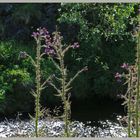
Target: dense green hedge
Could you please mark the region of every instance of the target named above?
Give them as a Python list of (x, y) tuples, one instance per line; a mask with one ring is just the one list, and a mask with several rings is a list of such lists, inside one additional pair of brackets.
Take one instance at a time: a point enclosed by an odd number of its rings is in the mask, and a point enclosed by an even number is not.
[[(71, 71), (70, 70), (70, 75), (72, 75), (79, 69), (87, 65), (88, 67), (88, 71), (80, 75), (73, 84), (72, 97), (79, 100), (91, 98), (97, 95), (100, 97), (107, 96), (116, 99), (117, 95), (122, 94), (126, 91), (122, 88), (121, 83), (117, 83), (114, 78), (114, 74), (118, 71), (121, 71), (120, 66), (123, 62), (134, 63), (135, 57), (135, 52), (136, 40), (133, 34), (137, 24), (137, 4), (96, 4), (91, 4), (20, 4), (0, 4), (0, 13), (1, 17), (0, 26), (0, 39), (1, 37), (0, 49), (0, 112), (7, 113), (11, 113), (17, 111), (27, 112), (32, 110), (33, 106), (33, 98), (29, 91), (34, 87), (34, 78), (35, 74), (32, 66), (28, 59), (24, 60), (18, 59), (19, 51), (26, 51), (34, 57), (35, 55), (34, 46), (34, 42), (32, 42), (31, 33), (38, 27), (42, 26), (47, 27), (50, 32), (54, 31), (57, 25), (58, 29), (63, 33), (65, 43), (79, 42), (80, 46), (79, 50), (72, 50), (66, 57), (66, 63)], [(48, 86), (42, 95), (42, 102), (45, 106), (47, 102), (52, 103), (58, 101), (58, 98), (54, 96), (54, 90)], [(51, 73), (57, 74), (56, 70), (52, 66), (51, 62), (45, 56), (42, 62), (42, 67), (44, 75), (44, 79)]]

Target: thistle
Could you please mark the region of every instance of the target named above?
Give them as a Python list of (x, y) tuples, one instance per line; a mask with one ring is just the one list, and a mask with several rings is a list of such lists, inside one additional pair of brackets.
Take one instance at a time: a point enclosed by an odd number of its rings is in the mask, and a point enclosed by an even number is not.
[[(59, 83), (60, 84), (60, 88), (56, 87), (51, 80), (49, 83), (57, 92), (58, 93), (57, 96), (59, 96), (61, 98), (63, 106), (63, 110), (64, 110), (62, 117), (65, 124), (64, 131), (64, 136), (69, 137), (70, 135), (69, 127), (70, 123), (71, 111), (70, 92), (69, 92), (71, 88), (71, 84), (79, 74), (88, 69), (86, 67), (77, 72), (73, 77), (68, 80), (68, 70), (66, 66), (65, 67), (64, 59), (66, 52), (71, 48), (75, 49), (80, 47), (78, 43), (74, 43), (73, 45), (68, 45), (70, 46), (64, 47), (62, 44), (62, 37), (59, 32), (54, 32), (53, 34), (52, 43), (48, 45), (47, 43), (46, 47), (46, 51), (45, 51), (50, 57), (50, 58), (56, 67), (59, 71), (60, 73), (60, 77), (58, 77), (54, 76), (54, 77)], [(57, 61), (57, 62), (55, 61), (56, 59)]]
[(127, 80), (125, 84), (127, 84), (128, 88), (127, 86), (127, 91), (125, 96), (124, 97), (125, 100), (124, 105), (126, 104), (127, 108), (127, 116), (128, 132), (128, 137), (136, 136), (135, 135), (135, 133), (131, 130), (135, 130), (135, 116), (136, 118), (135, 109), (136, 98), (137, 92), (136, 93), (137, 89), (137, 73), (136, 66), (134, 65), (130, 65), (132, 66), (129, 66), (127, 70), (128, 70), (128, 74), (125, 74), (125, 77)]
[(43, 115), (43, 111), (45, 110), (41, 109), (40, 99), (42, 90), (44, 89), (46, 84), (50, 77), (43, 83), (41, 83), (41, 76), (42, 78), (41, 71), (41, 61), (42, 57), (47, 53), (41, 53), (42, 48), (44, 48), (43, 44), (42, 46), (42, 41), (46, 40), (46, 38), (48, 35), (48, 31), (44, 28), (39, 28), (38, 27), (37, 32), (33, 32), (32, 37), (35, 39), (36, 43), (36, 56), (35, 60), (29, 55), (25, 52), (20, 52), (20, 56), (21, 58), (25, 58), (28, 57), (31, 61), (31, 62), (35, 69), (36, 79), (35, 77), (36, 88), (35, 86), (35, 91), (32, 91), (32, 95), (34, 96), (35, 100), (35, 117), (29, 116), (34, 120), (35, 124), (35, 136), (38, 137), (39, 135), (39, 128), (38, 126), (39, 120)]

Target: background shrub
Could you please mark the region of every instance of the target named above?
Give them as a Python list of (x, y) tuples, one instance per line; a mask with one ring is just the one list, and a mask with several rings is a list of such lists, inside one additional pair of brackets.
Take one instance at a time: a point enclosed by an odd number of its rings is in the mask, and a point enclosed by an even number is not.
[[(114, 78), (115, 73), (121, 71), (120, 66), (124, 62), (134, 65), (136, 40), (134, 34), (134, 30), (136, 29), (137, 21), (137, 12), (138, 4), (99, 4), (95, 3), (91, 4), (51, 4), (48, 3), (44, 4), (0, 4), (0, 14), (1, 18), (0, 23), (0, 37), (1, 41), (0, 46), (0, 113), (12, 113), (16, 111), (28, 112), (32, 110), (34, 105), (30, 90), (35, 87), (33, 83), (35, 76), (34, 70), (28, 58), (24, 60), (18, 59), (19, 51), (25, 51), (33, 57), (35, 57), (35, 44), (32, 40), (31, 33), (39, 27), (46, 27), (51, 33), (56, 29), (56, 25), (64, 37), (64, 43), (69, 44), (75, 42), (79, 42), (81, 48), (77, 50), (72, 50), (66, 54), (66, 64), (71, 72), (70, 76), (82, 67), (88, 65), (88, 72), (82, 74), (77, 78), (73, 84), (72, 95), (72, 100), (75, 99), (79, 101), (96, 97), (94, 96), (103, 97), (108, 97), (113, 99), (117, 99), (118, 95), (125, 93), (125, 87), (121, 87), (121, 84), (116, 82)], [(46, 102), (52, 105), (59, 101), (58, 98), (54, 97), (55, 91), (49, 85), (43, 92), (41, 99), (44, 106), (46, 106)], [(59, 74), (54, 68), (52, 64), (45, 56), (42, 61), (42, 67), (44, 79), (50, 74)], [(48, 70), (46, 73), (46, 66)]]

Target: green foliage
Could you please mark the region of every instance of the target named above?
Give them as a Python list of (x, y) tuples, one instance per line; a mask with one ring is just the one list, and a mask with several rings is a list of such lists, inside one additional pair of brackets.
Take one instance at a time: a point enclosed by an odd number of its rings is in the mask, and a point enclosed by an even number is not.
[[(35, 85), (33, 81), (35, 80), (35, 76), (34, 65), (33, 67), (29, 58), (25, 59), (19, 59), (19, 54), (21, 50), (25, 51), (29, 54), (34, 58), (35, 58), (35, 44), (33, 43), (27, 44), (25, 45), (22, 43), (11, 41), (8, 42), (1, 42), (0, 47), (0, 75), (0, 113), (5, 113), (3, 114), (18, 112), (16, 111), (28, 112), (32, 111), (34, 105), (34, 101), (32, 96), (30, 93), (30, 88), (34, 89)], [(42, 73), (42, 80), (46, 80), (48, 76), (55, 71), (52, 62), (44, 57), (41, 61)], [(44, 90), (41, 102), (45, 104), (44, 102), (44, 98), (49, 98), (51, 97), (50, 102), (55, 102), (53, 94), (50, 96), (46, 90)], [(48, 67), (48, 71), (46, 71), (46, 67)], [(54, 91), (50, 91), (51, 94)]]
[[(114, 97), (118, 94), (124, 93), (125, 88), (121, 87), (114, 79), (114, 75), (117, 70), (121, 72), (120, 65), (124, 62), (134, 65), (135, 61), (135, 57), (136, 49), (135, 51), (136, 40), (133, 34), (133, 30), (137, 24), (136, 11), (138, 4), (133, 3), (129, 4), (101, 4), (95, 3), (85, 4), (80, 3), (78, 4), (7, 4), (1, 4), (0, 7), (1, 18), (0, 25), (0, 38), (8, 40), (14, 38), (17, 42), (7, 43), (0, 43), (0, 80), (1, 98), (0, 102), (4, 101), (1, 106), (2, 110), (11, 110), (8, 112), (13, 112), (13, 110), (29, 110), (33, 104), (33, 100), (29, 92), (30, 88), (36, 88), (33, 83), (35, 76), (34, 68), (31, 64), (29, 59), (23, 60), (18, 60), (18, 54), (21, 50), (26, 52), (35, 58), (35, 44), (30, 41), (30, 35), (33, 29), (37, 27), (44, 26), (48, 28), (51, 32), (55, 30), (56, 23), (59, 22), (59, 27), (66, 43), (67, 44), (75, 42), (79, 42), (80, 46), (80, 50), (72, 50), (68, 52), (65, 57), (65, 64), (70, 71), (68, 78), (72, 76), (78, 70), (86, 65), (88, 66), (88, 72), (80, 75), (72, 84), (72, 97), (79, 99), (91, 98), (94, 95)], [(57, 73), (52, 63), (46, 56), (42, 58), (41, 63), (43, 80), (47, 78), (50, 73), (55, 73), (59, 74), (58, 70)], [(48, 99), (49, 99), (50, 104), (58, 100), (52, 95), (56, 93), (50, 87), (44, 90), (41, 98), (43, 103)], [(26, 103), (25, 98), (31, 105), (22, 107), (21, 104)], [(26, 42), (19, 43), (19, 39)], [(21, 101), (22, 97), (24, 97), (23, 103)], [(22, 87), (26, 86), (26, 90)], [(28, 39), (30, 43), (27, 43)], [(47, 71), (45, 70), (47, 66)]]
[(5, 93), (5, 92), (2, 88), (0, 91), (0, 100), (2, 100), (6, 97), (4, 95)]
[(30, 82), (30, 76), (28, 72), (27, 73), (26, 69), (21, 69), (20, 66), (18, 59), (18, 52), (14, 50), (13, 49), (13, 48), (10, 43), (1, 43), (0, 46), (0, 56), (1, 66), (0, 64), (1, 77), (0, 75), (1, 84), (5, 85), (0, 88), (5, 87), (5, 91), (7, 88), (7, 90), (11, 88), (14, 84), (21, 82), (21, 84), (27, 84), (25, 83)]
[[(30, 75), (27, 69), (21, 67), (21, 64), (18, 59), (18, 51), (16, 50), (11, 42), (6, 43), (2, 42), (0, 45), (0, 63), (1, 61), (0, 68), (0, 74), (1, 72), (0, 79), (0, 84), (1, 94), (3, 101), (4, 102), (0, 102), (0, 103), (4, 104), (0, 107), (1, 112), (2, 112), (6, 111), (2, 109), (6, 109), (7, 105), (5, 104), (7, 104), (11, 105), (7, 102), (11, 96), (15, 96), (19, 93), (13, 93), (18, 90), (16, 89), (20, 86), (26, 87), (26, 86), (31, 84), (32, 82), (32, 78), (31, 80)], [(13, 99), (11, 100), (15, 100), (14, 97), (12, 97)], [(19, 99), (22, 100), (22, 98)]]
[[(135, 20), (135, 18), (132, 18), (133, 14), (135, 14), (134, 7), (137, 4), (98, 4), (92, 3), (94, 4), (65, 4), (61, 6), (63, 7), (59, 10), (61, 14), (60, 18), (58, 19), (60, 22), (64, 22), (69, 24), (73, 24), (74, 23), (79, 25), (81, 30), (80, 31), (80, 37), (83, 36), (82, 40), (83, 39), (89, 39), (91, 33), (92, 30), (92, 34), (94, 34), (98, 33), (105, 36), (107, 38), (114, 37), (112, 36), (118, 35), (116, 36), (120, 35), (120, 37), (126, 33), (127, 28), (128, 24), (133, 24)], [(90, 31), (90, 32), (86, 32), (86, 31)], [(84, 37), (87, 36), (88, 38)]]
[[(68, 53), (66, 64), (67, 63), (69, 67), (73, 64), (72, 72), (79, 67), (86, 65), (88, 66), (89, 70), (88, 74), (86, 74), (86, 78), (82, 78), (87, 80), (82, 83), (88, 83), (88, 85), (82, 87), (79, 93), (74, 90), (75, 96), (79, 97), (81, 94), (81, 98), (90, 97), (96, 94), (100, 96), (109, 96), (113, 97), (119, 93), (123, 91), (119, 86), (114, 80), (114, 75), (124, 61), (134, 65), (135, 57), (135, 51), (134, 46), (136, 45), (135, 38), (132, 34), (133, 30), (137, 23), (137, 21), (135, 9), (137, 8), (137, 4), (98, 4), (92, 3), (94, 4), (63, 4), (59, 10), (60, 16), (58, 20), (60, 24), (61, 32), (65, 32), (65, 40), (68, 42), (78, 41), (81, 47), (81, 49), (77, 51), (72, 51), (72, 59)], [(81, 83), (81, 79), (80, 80), (76, 80), (74, 85), (77, 85), (73, 89), (78, 89), (78, 83)], [(76, 63), (75, 56), (80, 58), (76, 60), (80, 63), (75, 66)], [(86, 91), (87, 94), (83, 93)], [(74, 62), (72, 63), (73, 58)]]

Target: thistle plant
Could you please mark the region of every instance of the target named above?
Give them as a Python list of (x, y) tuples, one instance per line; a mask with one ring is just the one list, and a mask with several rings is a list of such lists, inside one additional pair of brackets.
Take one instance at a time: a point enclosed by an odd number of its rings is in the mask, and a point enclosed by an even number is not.
[(73, 77), (68, 80), (68, 70), (66, 66), (65, 65), (64, 58), (67, 51), (71, 48), (75, 49), (80, 47), (78, 43), (74, 43), (73, 45), (70, 45), (66, 47), (63, 45), (62, 44), (62, 37), (58, 31), (57, 33), (57, 31), (52, 34), (52, 38), (51, 43), (49, 42), (47, 42), (45, 52), (47, 53), (51, 60), (54, 64), (58, 70), (60, 74), (60, 76), (54, 76), (55, 79), (59, 82), (60, 88), (58, 88), (51, 80), (49, 83), (57, 92), (58, 93), (57, 96), (59, 96), (61, 98), (63, 106), (63, 110), (64, 110), (62, 117), (65, 124), (64, 129), (64, 136), (69, 137), (70, 135), (69, 124), (70, 126), (71, 109), (70, 94), (71, 84), (79, 74), (88, 69), (86, 67), (77, 72)]
[(126, 122), (128, 126), (127, 128), (128, 136), (129, 137), (135, 136), (136, 135), (134, 131), (136, 130), (136, 120), (135, 122), (136, 114), (136, 106), (137, 84), (137, 70), (135, 65), (133, 65), (129, 66), (129, 65), (125, 63), (120, 67), (126, 70), (124, 71), (128, 71), (121, 74), (117, 73), (116, 73), (115, 77), (119, 83), (120, 82), (122, 81), (122, 78), (125, 78), (126, 82), (123, 84), (127, 85), (127, 91), (125, 95), (123, 96), (122, 96), (125, 101), (124, 100), (123, 106), (124, 104), (127, 108), (127, 113)]
[(44, 48), (44, 45), (41, 43), (49, 37), (48, 35), (48, 31), (44, 28), (39, 28), (38, 27), (37, 32), (33, 32), (32, 37), (35, 39), (36, 43), (36, 56), (35, 60), (29, 55), (25, 52), (21, 52), (20, 55), (21, 58), (25, 58), (28, 57), (31, 61), (35, 69), (36, 79), (35, 77), (36, 88), (35, 86), (35, 91), (32, 91), (32, 95), (34, 96), (35, 100), (35, 117), (30, 117), (34, 120), (35, 124), (35, 136), (38, 137), (39, 135), (39, 128), (38, 126), (39, 120), (43, 115), (43, 111), (45, 110), (41, 109), (40, 99), (42, 90), (44, 89), (46, 84), (50, 77), (44, 82), (42, 84), (41, 79), (42, 75), (41, 74), (41, 61), (42, 57), (47, 53), (42, 52), (42, 48)]
[[(62, 43), (62, 37), (59, 32), (55, 31), (57, 32), (52, 33), (52, 38), (49, 34), (46, 28), (39, 28), (38, 27), (37, 32), (33, 32), (32, 36), (33, 36), (35, 40), (37, 45), (36, 48), (36, 58), (35, 60), (29, 55), (25, 52), (21, 52), (20, 55), (20, 57), (24, 58), (28, 57), (31, 61), (34, 67), (35, 67), (36, 77), (36, 81), (35, 79), (36, 85), (36, 90), (34, 91), (32, 91), (32, 93), (35, 99), (35, 118), (31, 117), (34, 119), (35, 125), (35, 136), (38, 137), (39, 135), (39, 131), (38, 124), (39, 120), (43, 115), (43, 110), (41, 109), (40, 100), (41, 93), (42, 91), (45, 87), (46, 83), (48, 83), (56, 90), (58, 94), (56, 95), (59, 96), (61, 98), (63, 106), (63, 111), (64, 109), (63, 115), (61, 116), (65, 124), (64, 131), (64, 135), (67, 137), (71, 136), (70, 135), (69, 124), (70, 126), (71, 108), (70, 95), (71, 83), (78, 77), (80, 73), (87, 70), (87, 67), (85, 67), (77, 72), (73, 77), (68, 80), (68, 70), (66, 66), (65, 67), (64, 59), (66, 52), (71, 48), (75, 49), (78, 48), (79, 48), (79, 44), (77, 42), (72, 45), (70, 45), (66, 47)], [(51, 60), (56, 67), (60, 73), (60, 76), (51, 76), (43, 83), (41, 83), (41, 60), (44, 55), (48, 54), (46, 55), (48, 55), (50, 60)], [(59, 82), (60, 88), (59, 88), (53, 83), (52, 78), (54, 78)], [(42, 48), (44, 49), (42, 54)]]
[[(127, 92), (126, 92), (125, 96), (123, 96), (125, 100), (124, 105), (126, 105), (128, 110), (127, 116), (128, 132), (128, 137), (133, 137), (131, 136), (139, 137), (140, 133), (140, 26), (139, 28), (140, 24), (139, 22), (137, 37), (137, 43), (136, 52), (137, 50), (136, 56), (136, 60), (134, 65), (129, 66), (128, 64), (124, 63), (121, 67), (128, 71), (127, 72), (122, 74), (116, 73), (115, 77), (117, 80), (117, 81), (121, 82), (121, 78), (124, 77), (126, 79), (126, 83), (124, 84), (127, 84), (128, 88)], [(138, 20), (140, 23), (140, 7), (139, 10)]]

